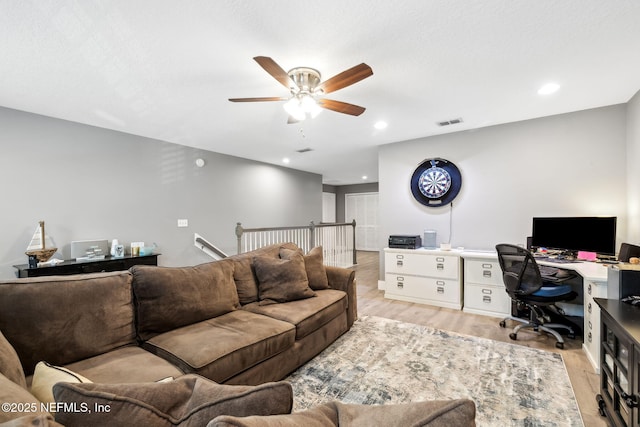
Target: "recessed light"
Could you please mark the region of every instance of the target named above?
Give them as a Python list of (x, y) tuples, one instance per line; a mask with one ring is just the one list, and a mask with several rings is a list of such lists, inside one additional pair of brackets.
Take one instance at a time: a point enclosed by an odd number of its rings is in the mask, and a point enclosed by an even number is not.
[(368, 179), (367, 175), (363, 175), (362, 178), (362, 180), (367, 180)]
[(540, 95), (548, 95), (554, 93), (559, 90), (560, 86), (559, 84), (555, 83), (547, 83), (540, 88), (537, 93)]
[(289, 164), (290, 163), (290, 159), (286, 157), (282, 159), (282, 162), (286, 164)]
[(384, 121), (379, 121), (374, 124), (374, 127), (379, 130), (385, 129), (388, 125), (388, 123)]

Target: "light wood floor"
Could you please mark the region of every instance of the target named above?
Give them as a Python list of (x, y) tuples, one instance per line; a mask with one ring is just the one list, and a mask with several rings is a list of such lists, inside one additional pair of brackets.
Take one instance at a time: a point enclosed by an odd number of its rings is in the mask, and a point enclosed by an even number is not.
[[(385, 299), (383, 291), (378, 290), (379, 268), (379, 253), (359, 251), (357, 255), (358, 264), (354, 268), (356, 272), (359, 316), (367, 315), (383, 317), (461, 333), (560, 353), (563, 357), (583, 419), (585, 427), (606, 427), (605, 419), (600, 416), (595, 398), (599, 391), (599, 376), (594, 371), (581, 347), (582, 343), (580, 337), (575, 340), (565, 339), (565, 348), (561, 350), (555, 348), (555, 339), (546, 335), (523, 331), (519, 333), (517, 341), (512, 341), (508, 336), (514, 324), (508, 324), (506, 328), (501, 328), (497, 318), (466, 313), (456, 310), (400, 301)], [(548, 392), (553, 394), (553, 389)]]

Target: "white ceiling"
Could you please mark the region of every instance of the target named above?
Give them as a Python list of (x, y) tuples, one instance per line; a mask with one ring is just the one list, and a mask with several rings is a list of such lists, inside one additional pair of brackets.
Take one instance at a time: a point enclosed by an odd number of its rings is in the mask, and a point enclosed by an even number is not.
[[(360, 183), (362, 174), (377, 182), (377, 146), (427, 136), (627, 102), (640, 88), (640, 1), (636, 0), (322, 0), (186, 0), (0, 0), (0, 105), (17, 109), (280, 165), (283, 157), (292, 159), (288, 167), (322, 174), (324, 182), (333, 185)], [(285, 70), (302, 65), (320, 70), (326, 79), (363, 61), (372, 67), (374, 75), (354, 85), (330, 94), (329, 98), (367, 107), (358, 118), (326, 110), (315, 119), (289, 126), (281, 102), (230, 103), (228, 97), (288, 96), (288, 91), (251, 59), (255, 56), (270, 56)], [(553, 80), (562, 86), (556, 94), (544, 97), (535, 94), (539, 86)], [(441, 128), (435, 122), (462, 117), (463, 124)], [(378, 131), (372, 126), (379, 120), (388, 121), (388, 129)], [(312, 152), (296, 153), (301, 148), (313, 148)]]

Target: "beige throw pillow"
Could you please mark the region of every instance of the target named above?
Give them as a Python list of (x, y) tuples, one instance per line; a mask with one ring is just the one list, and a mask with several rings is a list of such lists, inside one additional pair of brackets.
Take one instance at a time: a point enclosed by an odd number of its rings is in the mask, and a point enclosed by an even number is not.
[(42, 402), (49, 403), (54, 402), (54, 398), (52, 389), (55, 384), (59, 382), (82, 383), (91, 383), (92, 381), (68, 369), (52, 365), (46, 362), (41, 361), (36, 365), (32, 380), (31, 392), (36, 398)]

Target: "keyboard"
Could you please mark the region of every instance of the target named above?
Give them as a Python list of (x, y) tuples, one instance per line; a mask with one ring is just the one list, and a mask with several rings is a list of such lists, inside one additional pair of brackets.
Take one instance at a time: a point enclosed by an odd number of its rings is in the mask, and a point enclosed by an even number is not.
[(558, 271), (558, 269), (554, 267), (542, 265), (539, 265), (539, 270), (542, 277), (555, 277), (555, 276)]

